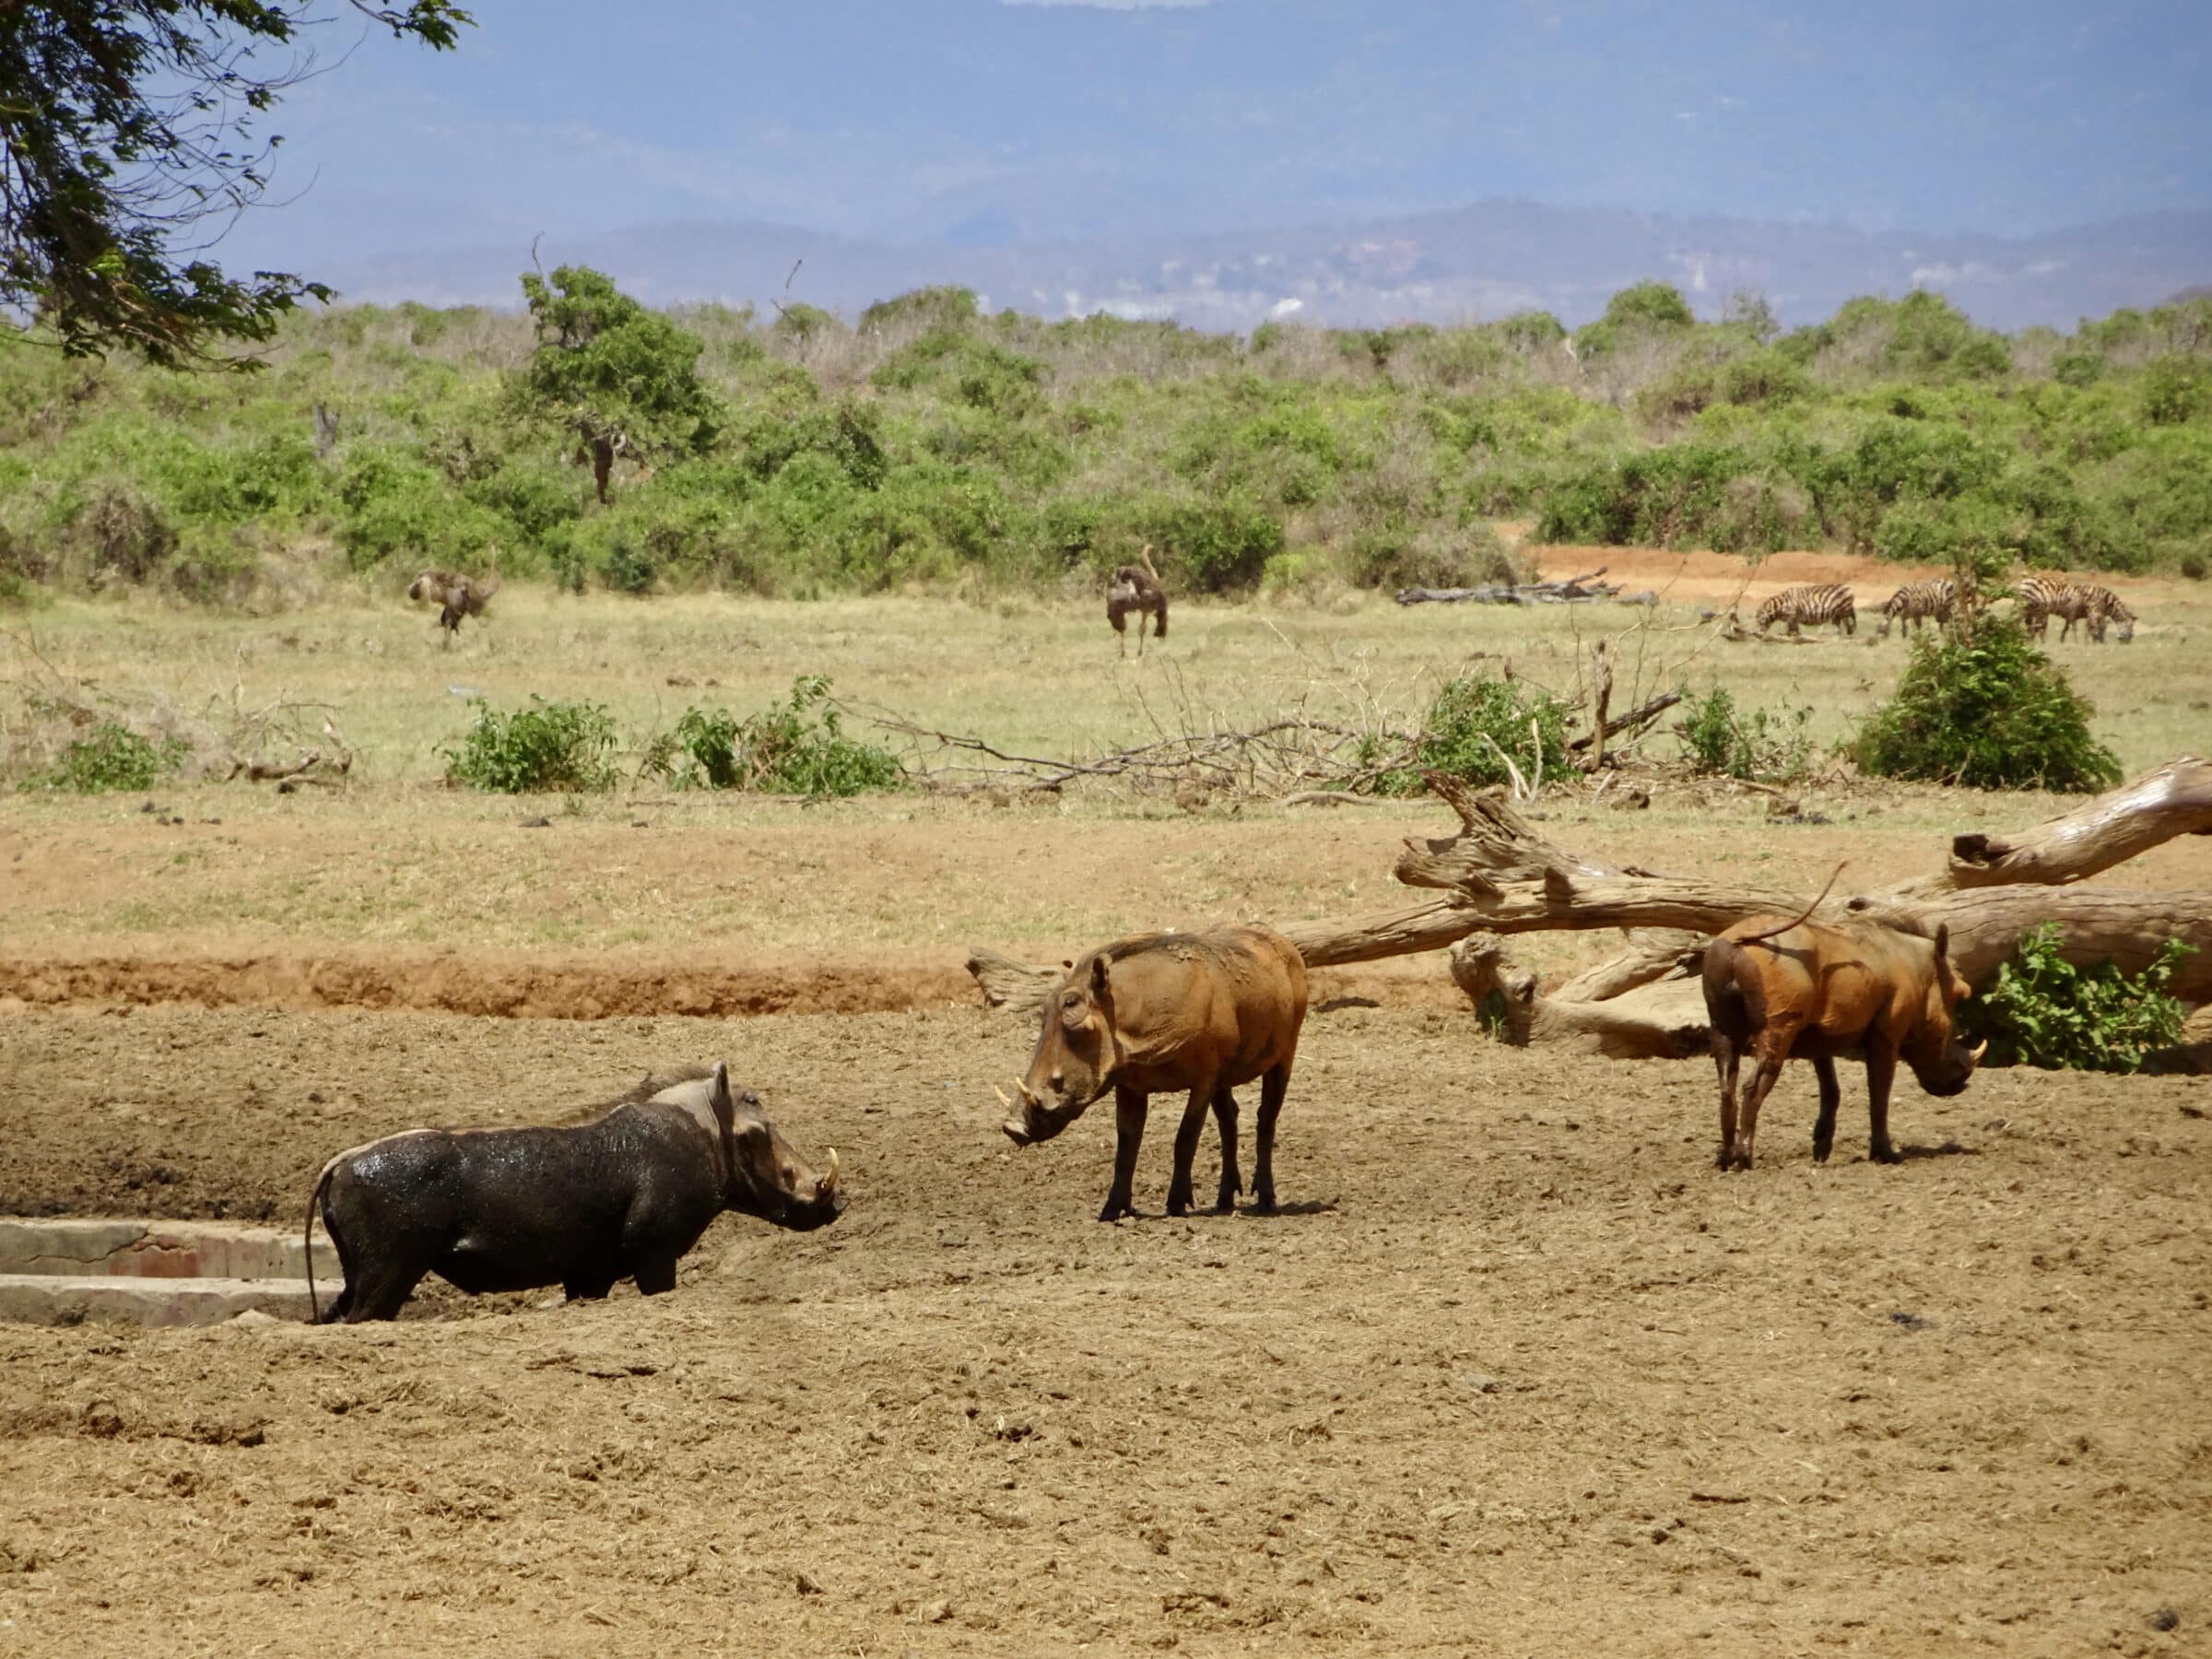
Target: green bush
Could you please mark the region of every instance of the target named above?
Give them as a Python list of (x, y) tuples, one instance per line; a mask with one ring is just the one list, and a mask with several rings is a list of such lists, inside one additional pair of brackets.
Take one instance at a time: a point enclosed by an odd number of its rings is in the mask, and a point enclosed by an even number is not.
[(725, 710), (688, 709), (670, 735), (649, 750), (645, 767), (679, 789), (710, 788), (802, 794), (811, 797), (843, 796), (902, 786), (903, 770), (890, 751), (844, 736), (827, 677), (803, 676), (795, 680), (789, 700), (740, 720)]
[(2021, 941), (2013, 959), (2001, 965), (1993, 982), (1959, 1008), (1961, 1030), (1967, 1041), (1989, 1040), (1988, 1064), (2116, 1072), (2136, 1072), (2148, 1053), (2178, 1042), (2186, 1009), (2167, 993), (2174, 971), (2193, 948), (2175, 938), (2166, 941), (2153, 963), (2139, 975), (2128, 975), (2109, 959), (2083, 969), (2060, 955), (2061, 931), (2053, 923), (2031, 930)]
[[(1508, 754), (1524, 780), (1562, 781), (1576, 775), (1565, 745), (1569, 710), (1545, 691), (1529, 689), (1518, 682), (1487, 677), (1453, 677), (1441, 688), (1427, 712), (1415, 757), (1418, 768), (1445, 772), (1477, 784), (1508, 783), (1512, 775), (1505, 758)], [(1382, 794), (1416, 794), (1426, 786), (1418, 770), (1388, 773), (1378, 785)], [(1536, 752), (1539, 742), (1542, 751), (1540, 768)]]
[(1812, 751), (1808, 729), (1811, 709), (1785, 707), (1776, 713), (1762, 707), (1739, 714), (1732, 693), (1716, 684), (1704, 697), (1686, 696), (1682, 706), (1685, 716), (1675, 728), (1686, 759), (1697, 773), (1777, 782), (1792, 781), (1805, 774)]
[(86, 794), (147, 790), (180, 765), (187, 750), (182, 740), (171, 736), (157, 743), (110, 719), (96, 724), (88, 734), (67, 744), (48, 770), (27, 780), (24, 788)]
[(439, 752), (447, 758), (447, 781), (494, 793), (596, 792), (613, 789), (618, 777), (610, 757), (616, 742), (613, 719), (603, 706), (588, 702), (547, 701), (533, 694), (530, 707), (503, 714), (480, 700), (474, 701), (472, 724), (456, 742), (440, 746)]
[(1521, 572), (1497, 534), (1485, 524), (1459, 532), (1411, 527), (1402, 522), (1359, 533), (1352, 541), (1349, 571), (1354, 583), (1391, 593), (1415, 587), (1447, 589), (1520, 582)]
[(2059, 792), (2088, 792), (2109, 787), (2122, 779), (2118, 759), (2090, 734), (2092, 708), (2011, 617), (1983, 616), (1970, 636), (1924, 635), (1916, 641), (1896, 694), (1863, 724), (1851, 747), (1857, 765), (1871, 774), (1987, 788), (2038, 788)]

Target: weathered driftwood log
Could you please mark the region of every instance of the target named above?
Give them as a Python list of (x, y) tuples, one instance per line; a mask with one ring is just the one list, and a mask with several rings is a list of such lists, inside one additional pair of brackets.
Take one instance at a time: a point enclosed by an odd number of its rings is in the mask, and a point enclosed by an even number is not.
[[(1440, 948), (1478, 934), (1630, 928), (1627, 953), (1579, 973), (1554, 999), (1542, 998), (1527, 981), (1527, 1031), (1534, 1041), (1571, 1031), (1600, 1033), (1604, 1053), (1678, 1053), (1702, 939), (1753, 913), (1796, 914), (1806, 908), (1804, 894), (1757, 885), (1663, 877), (1632, 865), (1618, 869), (1546, 841), (1505, 801), (1435, 774), (1430, 782), (1462, 820), (1457, 835), (1407, 841), (1395, 868), (1399, 880), (1446, 895), (1430, 903), (1377, 916), (1287, 924), (1282, 928), (1314, 967)], [(2108, 959), (2138, 972), (2173, 938), (2194, 947), (2170, 982), (2172, 994), (2188, 1003), (2212, 1002), (2212, 888), (2150, 893), (2086, 886), (2080, 880), (2177, 835), (2212, 831), (2212, 764), (2186, 757), (2036, 829), (2008, 839), (1980, 834), (1957, 837), (1947, 875), (1866, 894), (1833, 893), (1812, 912), (1818, 919), (1950, 927), (1952, 956), (1970, 979), (1985, 979), (2037, 924), (2056, 924), (2065, 957), (2084, 965)], [(1033, 1007), (1056, 973), (979, 949), (969, 964), (994, 1005)], [(1502, 952), (1472, 946), (1454, 960), (1464, 983), (1506, 986)]]
[(1978, 830), (1955, 836), (1946, 870), (1891, 888), (1895, 897), (1932, 895), (1955, 889), (2012, 884), (2062, 885), (2081, 880), (2181, 835), (2212, 836), (2212, 761), (2183, 756), (2036, 828), (2008, 837)]
[[(1706, 1052), (1708, 1039), (1700, 980), (1680, 978), (1637, 985), (1605, 1000), (1539, 994), (1535, 974), (1511, 958), (1500, 935), (1478, 931), (1454, 946), (1448, 956), (1452, 976), (1479, 1011), (1493, 1005), (1502, 1013), (1500, 1038), (1510, 1045), (1557, 1044), (1613, 1058), (1682, 1058)], [(1497, 1005), (1486, 1001), (1495, 993)]]

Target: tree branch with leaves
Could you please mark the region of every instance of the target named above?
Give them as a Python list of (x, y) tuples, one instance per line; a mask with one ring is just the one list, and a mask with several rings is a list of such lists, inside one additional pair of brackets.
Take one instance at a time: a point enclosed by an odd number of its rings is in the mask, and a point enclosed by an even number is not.
[[(292, 273), (256, 271), (243, 277), (227, 273), (206, 253), (240, 214), (262, 200), (281, 135), (255, 133), (285, 91), (315, 71), (312, 32), (344, 17), (336, 0), (56, 0), (0, 6), (0, 305), (35, 321), (33, 330), (73, 357), (131, 347), (159, 366), (250, 367), (252, 360), (216, 349), (222, 340), (265, 341), (281, 315), (304, 297), (328, 299), (328, 287)], [(473, 18), (449, 0), (410, 0), (395, 6), (345, 0), (345, 7), (399, 37), (448, 51)]]

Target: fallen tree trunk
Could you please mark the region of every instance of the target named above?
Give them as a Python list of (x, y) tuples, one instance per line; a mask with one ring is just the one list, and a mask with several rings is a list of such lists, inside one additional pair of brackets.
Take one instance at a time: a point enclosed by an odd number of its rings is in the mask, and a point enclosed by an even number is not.
[[(1795, 915), (1807, 909), (1804, 894), (1752, 884), (1664, 877), (1632, 865), (1618, 868), (1548, 842), (1505, 801), (1434, 773), (1429, 782), (1462, 820), (1457, 834), (1407, 841), (1395, 865), (1398, 880), (1446, 895), (1428, 904), (1380, 915), (1287, 924), (1282, 928), (1314, 967), (1446, 947), (1484, 933), (1630, 929), (1627, 952), (1578, 974), (1557, 998), (1543, 999), (1526, 980), (1527, 1041), (1590, 1040), (1606, 1053), (1678, 1053), (1692, 1025), (1702, 1030), (1701, 1002), (1689, 1010), (1702, 939), (1752, 914)], [(1816, 921), (1950, 928), (1952, 955), (1970, 980), (1984, 980), (2036, 925), (2055, 924), (2062, 956), (2080, 966), (2108, 960), (2138, 973), (2174, 938), (2194, 947), (2173, 974), (2169, 992), (2186, 1003), (2212, 1003), (2212, 888), (2152, 893), (2088, 886), (2081, 880), (2178, 835), (2212, 834), (2212, 763), (2185, 757), (2039, 827), (2008, 839), (1979, 831), (1955, 838), (1947, 871), (1869, 894), (1832, 893), (1811, 912)], [(979, 949), (969, 964), (994, 1006), (1034, 1006), (1057, 973)], [(1501, 946), (1477, 942), (1454, 952), (1453, 971), (1464, 986), (1522, 992)]]
[(2060, 885), (2077, 881), (2128, 860), (2181, 835), (2212, 836), (2212, 761), (2183, 756), (2072, 811), (2011, 838), (1979, 830), (1954, 836), (1946, 870), (1891, 889), (1895, 895), (1930, 895), (1954, 889), (2011, 884)]

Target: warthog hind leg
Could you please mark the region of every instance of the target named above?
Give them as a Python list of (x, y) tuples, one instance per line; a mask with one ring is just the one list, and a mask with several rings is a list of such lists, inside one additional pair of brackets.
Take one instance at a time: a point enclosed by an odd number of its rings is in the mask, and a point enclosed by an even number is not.
[(1812, 1062), (1818, 1084), (1819, 1105), (1813, 1135), (1813, 1153), (1816, 1163), (1824, 1163), (1831, 1152), (1840, 1101), (1840, 1087), (1833, 1058), (1818, 1056)]
[(1189, 1214), (1194, 1203), (1194, 1162), (1207, 1112), (1216, 1105), (1216, 1087), (1210, 1078), (1192, 1089), (1175, 1137), (1172, 1170), (1166, 1207), (1170, 1216), (1183, 1216)]
[(1243, 1188), (1238, 1163), (1238, 1106), (1230, 1090), (1225, 1087), (1216, 1090), (1213, 1107), (1220, 1139), (1221, 1164), (1216, 1207), (1217, 1213), (1227, 1214), (1233, 1210), (1235, 1198)]
[(1272, 1215), (1277, 1208), (1272, 1165), (1277, 1124), (1285, 1099), (1292, 1065), (1288, 1062), (1264, 1074), (1261, 1102), (1255, 1126), (1255, 1165), (1253, 1187), (1256, 1210)]

